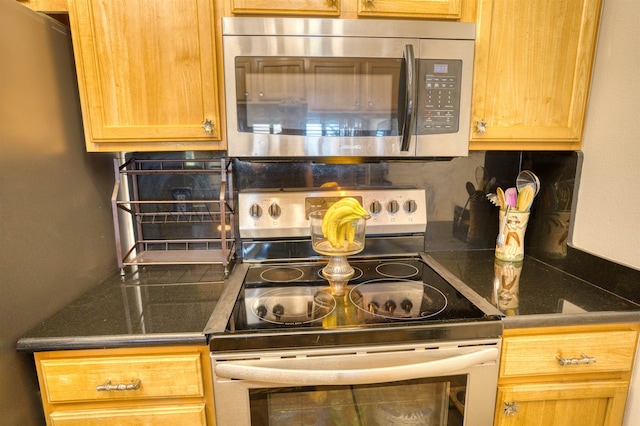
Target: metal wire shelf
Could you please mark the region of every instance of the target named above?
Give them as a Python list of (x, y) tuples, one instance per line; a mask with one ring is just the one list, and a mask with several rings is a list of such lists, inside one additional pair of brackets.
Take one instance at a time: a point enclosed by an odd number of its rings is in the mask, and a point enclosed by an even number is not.
[[(225, 275), (228, 275), (233, 264), (235, 249), (235, 222), (231, 183), (231, 162), (224, 158), (216, 159), (182, 160), (142, 160), (130, 159), (120, 166), (118, 159), (114, 161), (116, 179), (112, 196), (112, 205), (118, 263), (122, 275), (126, 266), (141, 265), (214, 264), (223, 265)], [(219, 192), (215, 199), (209, 191), (188, 187), (181, 187), (174, 190), (172, 199), (141, 199), (140, 176), (165, 175), (186, 175), (191, 176), (212, 174), (219, 178)], [(131, 219), (131, 243), (123, 242), (120, 212), (125, 212)]]

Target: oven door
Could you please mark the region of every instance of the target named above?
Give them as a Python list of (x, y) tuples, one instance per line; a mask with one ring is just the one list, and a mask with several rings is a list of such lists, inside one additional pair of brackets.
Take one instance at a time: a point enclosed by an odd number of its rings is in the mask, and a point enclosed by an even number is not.
[(276, 354), (268, 352), (212, 354), (216, 416), (218, 424), (251, 425), (343, 425), (492, 425), (498, 372), (500, 341), (492, 340), (439, 344), (408, 345), (281, 351)]

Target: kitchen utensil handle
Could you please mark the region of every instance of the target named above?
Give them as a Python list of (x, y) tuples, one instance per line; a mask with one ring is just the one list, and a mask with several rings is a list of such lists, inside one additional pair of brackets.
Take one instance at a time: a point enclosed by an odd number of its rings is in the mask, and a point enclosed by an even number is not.
[(419, 363), (395, 366), (375, 368), (336, 370), (329, 369), (321, 370), (315, 369), (311, 370), (264, 367), (249, 365), (234, 364), (231, 362), (219, 364), (215, 366), (216, 375), (221, 378), (247, 380), (258, 382), (281, 385), (350, 385), (369, 384), (431, 377), (463, 373), (473, 366), (488, 362), (495, 362), (499, 357), (498, 348), (487, 348), (476, 351), (443, 359)]
[(409, 150), (410, 141), (413, 133), (414, 119), (415, 93), (414, 70), (414, 63), (415, 65), (413, 46), (409, 44), (404, 46), (403, 58), (406, 65), (405, 68), (405, 102), (404, 106), (405, 116), (402, 124), (401, 141), (400, 151), (405, 152)]

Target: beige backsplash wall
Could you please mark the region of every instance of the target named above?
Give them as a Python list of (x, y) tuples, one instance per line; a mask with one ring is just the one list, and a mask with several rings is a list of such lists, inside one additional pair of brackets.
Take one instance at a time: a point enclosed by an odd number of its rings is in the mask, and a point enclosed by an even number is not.
[(637, 0), (605, 0), (603, 10), (584, 136), (583, 147), (584, 156), (571, 245), (582, 250), (640, 270), (640, 164), (640, 142), (638, 125), (640, 120), (640, 4)]
[[(580, 249), (640, 270), (640, 227), (638, 223), (640, 216), (640, 141), (638, 135), (638, 123), (640, 119), (640, 42), (640, 3), (636, 0), (605, 0), (602, 15), (583, 144), (584, 159), (582, 169), (571, 244)], [(636, 355), (635, 367), (629, 393), (623, 426), (637, 425), (640, 414), (640, 351)]]

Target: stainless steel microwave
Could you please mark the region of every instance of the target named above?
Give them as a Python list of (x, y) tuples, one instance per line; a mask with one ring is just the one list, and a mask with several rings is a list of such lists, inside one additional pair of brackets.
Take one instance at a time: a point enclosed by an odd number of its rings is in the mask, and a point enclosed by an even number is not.
[(233, 17), (223, 19), (223, 43), (229, 156), (243, 158), (379, 157), (384, 158), (440, 157), (467, 156), (475, 32), (475, 24), (455, 22)]

